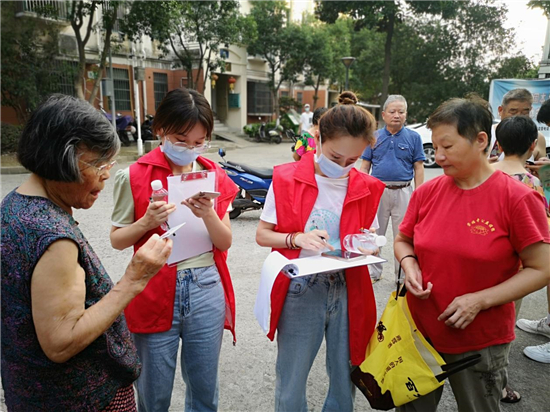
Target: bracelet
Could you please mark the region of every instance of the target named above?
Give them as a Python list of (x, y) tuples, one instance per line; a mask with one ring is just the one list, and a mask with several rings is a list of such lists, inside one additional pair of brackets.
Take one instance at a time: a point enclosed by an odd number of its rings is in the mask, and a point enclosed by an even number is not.
[(303, 234), (303, 232), (293, 232), (291, 237), (290, 240), (291, 245), (291, 249), (300, 249), (300, 247), (296, 245), (295, 241), (296, 237), (300, 234)]
[(404, 256), (404, 257), (400, 259), (399, 263), (401, 266), (402, 261), (406, 258), (413, 258), (418, 261), (417, 256), (413, 255), (408, 255)]
[(291, 244), (290, 246), (289, 240), (292, 235), (292, 233), (288, 233), (285, 239), (285, 244), (287, 249), (291, 249)]

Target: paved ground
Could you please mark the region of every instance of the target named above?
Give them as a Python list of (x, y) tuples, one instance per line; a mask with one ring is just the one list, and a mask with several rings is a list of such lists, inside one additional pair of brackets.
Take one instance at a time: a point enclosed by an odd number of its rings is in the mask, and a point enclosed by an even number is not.
[[(269, 250), (256, 245), (254, 239), (260, 211), (245, 213), (232, 222), (234, 242), (229, 254), (229, 265), (234, 283), (237, 305), (237, 346), (232, 346), (230, 333), (226, 332), (222, 349), (220, 369), (220, 411), (256, 412), (273, 410), (274, 399), (276, 345), (265, 337), (253, 315), (253, 310), (261, 266)], [(530, 335), (517, 329), (517, 339), (513, 344), (510, 359), (510, 382), (523, 396), (523, 400), (517, 405), (503, 405), (503, 411), (539, 412), (549, 410), (550, 396), (548, 391), (550, 366), (531, 361), (521, 354), (524, 346), (545, 343), (544, 337)], [(113, 279), (118, 281), (131, 257), (130, 249), (120, 253), (111, 248), (108, 235), (110, 229), (111, 197), (113, 180), (111, 178), (96, 204), (89, 211), (76, 210), (75, 217)], [(228, 144), (226, 159), (264, 167), (291, 161), (290, 144), (273, 145), (249, 143), (243, 139), (234, 144)], [(328, 388), (324, 360), (325, 354), (323, 345), (310, 374), (308, 385), (309, 411), (320, 411)], [(546, 314), (545, 291), (539, 291), (524, 299), (520, 316), (532, 319), (539, 319)], [(380, 315), (393, 288), (393, 269), (386, 263), (383, 279), (374, 286), (378, 310)], [(184, 411), (184, 384), (177, 372), (170, 411)], [(3, 197), (24, 180), (26, 175), (3, 175), (1, 177), (1, 192)], [(452, 412), (458, 409), (447, 384), (439, 410)], [(372, 410), (359, 392), (356, 397), (356, 411)], [(441, 169), (427, 170), (427, 179), (440, 175)], [(383, 256), (391, 261), (392, 251), (388, 246), (383, 252)], [(214, 160), (220, 160), (216, 153), (208, 153), (208, 157)], [(391, 245), (391, 230), (388, 230), (388, 240)], [(0, 410), (5, 410), (5, 406), (0, 403)], [(216, 146), (224, 146), (219, 141)], [(126, 167), (127, 163), (116, 167)]]

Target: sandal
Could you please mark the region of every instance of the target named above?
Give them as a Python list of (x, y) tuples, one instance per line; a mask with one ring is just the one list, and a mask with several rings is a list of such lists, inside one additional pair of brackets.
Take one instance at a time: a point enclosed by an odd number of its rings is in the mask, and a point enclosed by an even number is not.
[(516, 391), (513, 390), (507, 385), (502, 391), (503, 398), (502, 396), (501, 400), (502, 402), (507, 403), (515, 403), (520, 402), (521, 398), (520, 394)]

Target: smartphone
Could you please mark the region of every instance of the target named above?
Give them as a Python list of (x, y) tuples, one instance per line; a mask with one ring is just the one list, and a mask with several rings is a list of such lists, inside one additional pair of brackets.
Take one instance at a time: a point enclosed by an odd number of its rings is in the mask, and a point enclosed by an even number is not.
[(192, 198), (189, 199), (193, 199), (197, 200), (201, 198), (215, 199), (216, 198), (219, 196), (220, 196), (220, 192), (210, 191), (201, 191), (190, 197)]
[(330, 258), (332, 258), (344, 261), (349, 261), (363, 259), (367, 256), (359, 253), (351, 252), (339, 249), (335, 249), (337, 250), (324, 252), (323, 251), (322, 256)]
[(534, 165), (536, 164), (532, 161), (528, 160), (526, 160), (526, 164), (529, 165)]

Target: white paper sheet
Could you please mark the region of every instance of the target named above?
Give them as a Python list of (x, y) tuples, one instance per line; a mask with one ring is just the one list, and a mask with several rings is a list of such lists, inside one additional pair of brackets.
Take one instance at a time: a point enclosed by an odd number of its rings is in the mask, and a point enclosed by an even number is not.
[(203, 220), (195, 216), (187, 206), (181, 204), (181, 201), (190, 197), (200, 191), (215, 191), (215, 172), (206, 172), (206, 178), (193, 180), (181, 181), (181, 176), (172, 176), (168, 177), (168, 202), (176, 204), (176, 210), (168, 216), (168, 222), (170, 227), (174, 227), (184, 222), (187, 224), (177, 232), (178, 236), (172, 237), (174, 243), (172, 252), (167, 262), (170, 265), (212, 250), (213, 245)]
[(262, 329), (267, 333), (269, 328), (270, 310), (271, 306), (270, 299), (272, 289), (276, 278), (281, 271), (290, 278), (306, 276), (317, 273), (321, 273), (377, 263), (382, 263), (387, 261), (381, 258), (370, 255), (362, 259), (350, 261), (345, 261), (324, 257), (320, 255), (290, 260), (285, 257), (278, 252), (272, 252), (266, 259), (262, 267), (260, 282), (254, 309), (254, 313)]

